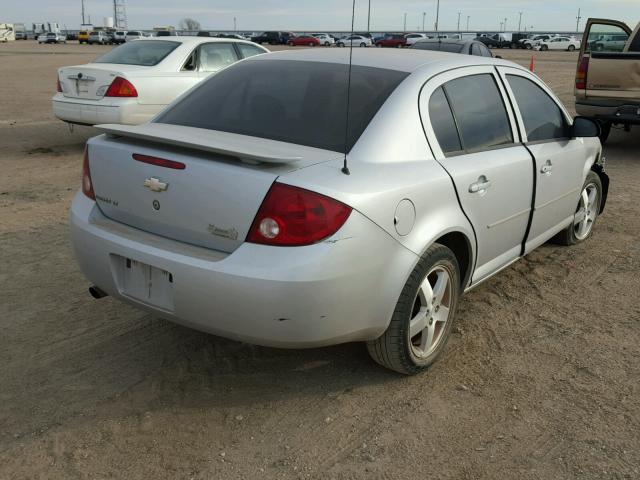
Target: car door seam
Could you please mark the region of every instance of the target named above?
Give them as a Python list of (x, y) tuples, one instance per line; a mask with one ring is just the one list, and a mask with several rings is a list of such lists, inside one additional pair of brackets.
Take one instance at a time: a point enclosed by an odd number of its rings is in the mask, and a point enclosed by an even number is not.
[(537, 190), (537, 166), (536, 159), (533, 153), (523, 141), (523, 134), (525, 131), (525, 126), (520, 124), (517, 113), (522, 113), (516, 109), (515, 97), (512, 101), (511, 94), (512, 93), (508, 87), (507, 89), (506, 81), (498, 67), (494, 67), (494, 68), (501, 83), (512, 111), (513, 116), (516, 126), (520, 143), (527, 151), (531, 157), (532, 165), (532, 195), (530, 207), (529, 217), (521, 245), (520, 257), (524, 256), (526, 248), (526, 242), (529, 236), (532, 226), (535, 209), (535, 205)]
[[(470, 226), (474, 236), (475, 252), (473, 260), (473, 264), (467, 273), (467, 277), (464, 281), (467, 289), (470, 285), (477, 266), (478, 250), (478, 242), (477, 233), (473, 224), (463, 207), (459, 193), (452, 176), (437, 158), (429, 141), (425, 128), (420, 102), (424, 88), (436, 75), (435, 75), (426, 80), (421, 87), (418, 96), (418, 111), (420, 118), (420, 122), (426, 142), (433, 158), (444, 171), (450, 179), (460, 210)], [(441, 85), (451, 111), (453, 116), (454, 114), (448, 99), (444, 90), (444, 84)], [(459, 128), (456, 123), (457, 134), (461, 143)], [(454, 122), (456, 121), (454, 115)]]

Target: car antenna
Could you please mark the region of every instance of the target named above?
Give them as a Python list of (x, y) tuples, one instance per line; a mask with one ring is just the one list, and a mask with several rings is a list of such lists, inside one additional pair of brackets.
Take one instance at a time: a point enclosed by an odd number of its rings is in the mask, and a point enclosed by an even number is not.
[(345, 148), (343, 166), (341, 170), (345, 175), (350, 175), (350, 171), (347, 162), (347, 152), (349, 132), (349, 124), (350, 102), (351, 81), (352, 67), (353, 45), (355, 9), (356, 0), (353, 0), (352, 11), (352, 19), (350, 40), (349, 59), (347, 90), (346, 112), (345, 131), (345, 140), (344, 144)]

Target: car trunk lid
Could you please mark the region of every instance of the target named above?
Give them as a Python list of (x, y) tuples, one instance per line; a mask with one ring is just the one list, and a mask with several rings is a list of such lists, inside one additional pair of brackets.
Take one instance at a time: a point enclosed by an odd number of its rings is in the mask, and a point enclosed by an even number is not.
[[(271, 185), (280, 175), (315, 164), (338, 159), (340, 154), (323, 150), (221, 132), (157, 124), (135, 127), (103, 126), (99, 128), (110, 133), (92, 139), (89, 143), (89, 159), (92, 180), (99, 208), (109, 218), (142, 230), (187, 243), (230, 253), (243, 243), (258, 210)], [(154, 158), (178, 163), (169, 165), (175, 168), (154, 164)]]
[[(117, 76), (126, 78), (127, 74), (121, 66), (109, 64), (100, 65), (96, 64), (85, 65), (60, 68), (58, 72), (58, 77), (62, 87), (64, 96), (70, 98), (77, 98), (89, 100), (99, 100), (103, 98), (109, 86)], [(135, 71), (142, 67), (133, 66)], [(127, 71), (132, 67), (127, 66)]]

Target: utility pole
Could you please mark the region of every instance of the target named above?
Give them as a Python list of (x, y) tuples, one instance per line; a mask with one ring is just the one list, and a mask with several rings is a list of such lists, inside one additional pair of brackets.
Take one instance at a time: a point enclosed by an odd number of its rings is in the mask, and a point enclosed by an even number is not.
[(82, 18), (82, 24), (85, 24), (85, 11), (84, 0), (81, 0), (81, 4)]
[(460, 25), (461, 13), (459, 10), (458, 14), (457, 31), (459, 34), (460, 30)]
[(435, 23), (435, 31), (438, 32), (439, 22), (439, 14), (440, 4), (440, 0), (437, 0), (436, 20)]
[(579, 27), (580, 21), (582, 17), (581, 16), (581, 9), (579, 8), (578, 12), (576, 28), (576, 32), (579, 32)]
[(470, 17), (468, 14), (466, 22), (466, 31), (469, 32), (469, 27)]
[(404, 14), (404, 22), (403, 31), (406, 32), (407, 15), (406, 11)]
[(237, 31), (237, 18), (235, 17), (233, 18), (234, 24), (234, 31)]
[(426, 12), (423, 12), (422, 17), (423, 15), (422, 26), (422, 31), (424, 34), (425, 30), (425, 24), (426, 16)]
[(371, 0), (369, 0), (368, 5), (368, 13), (367, 28), (367, 32), (370, 33), (370, 29), (371, 11)]
[(519, 12), (519, 17), (518, 32), (520, 32), (521, 31), (521, 27), (522, 19), (523, 12)]
[(504, 30), (506, 33), (507, 27), (507, 19), (505, 16), (504, 23)]

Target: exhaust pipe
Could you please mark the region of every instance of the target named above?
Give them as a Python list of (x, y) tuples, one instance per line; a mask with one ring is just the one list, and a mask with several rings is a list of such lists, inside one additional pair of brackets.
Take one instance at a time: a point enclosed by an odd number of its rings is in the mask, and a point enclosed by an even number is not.
[(100, 299), (105, 297), (109, 295), (108, 294), (95, 285), (93, 285), (88, 289), (91, 296), (95, 299)]

